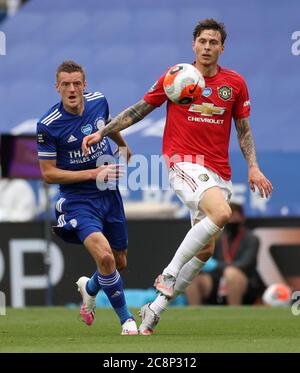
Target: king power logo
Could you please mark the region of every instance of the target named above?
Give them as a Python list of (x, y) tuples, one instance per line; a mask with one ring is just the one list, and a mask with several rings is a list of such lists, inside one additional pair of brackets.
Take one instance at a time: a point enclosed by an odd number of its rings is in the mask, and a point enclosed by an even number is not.
[(0, 31), (0, 56), (2, 56), (6, 55), (6, 36), (4, 32)]

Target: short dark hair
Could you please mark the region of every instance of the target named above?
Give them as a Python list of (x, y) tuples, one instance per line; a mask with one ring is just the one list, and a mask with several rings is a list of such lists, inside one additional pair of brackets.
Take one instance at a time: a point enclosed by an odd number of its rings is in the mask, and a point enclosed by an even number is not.
[(63, 61), (58, 67), (56, 71), (56, 79), (58, 79), (58, 77), (59, 73), (64, 72), (70, 73), (75, 72), (81, 72), (83, 76), (83, 80), (85, 81), (85, 72), (82, 66), (79, 64), (71, 60), (65, 60), (67, 61)]
[(224, 23), (221, 23), (212, 18), (210, 19), (206, 19), (198, 22), (198, 23), (194, 29), (193, 34), (193, 40), (195, 41), (198, 36), (200, 35), (203, 30), (215, 30), (220, 32), (222, 45), (223, 45), (226, 39), (227, 35), (227, 34)]

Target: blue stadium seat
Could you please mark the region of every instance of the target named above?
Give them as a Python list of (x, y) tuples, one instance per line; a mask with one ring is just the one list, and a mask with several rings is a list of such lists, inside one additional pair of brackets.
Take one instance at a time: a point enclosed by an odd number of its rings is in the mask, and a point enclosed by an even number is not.
[(90, 15), (89, 23), (90, 27), (87, 31), (85, 36), (90, 42), (94, 43), (98, 43), (100, 47), (103, 43), (107, 44), (113, 42), (114, 45), (116, 41), (120, 44), (122, 43), (126, 45), (131, 39), (134, 32), (134, 24), (135, 20), (132, 11), (115, 9), (112, 8), (108, 10), (99, 10), (99, 8)]
[(168, 43), (149, 43), (146, 49), (142, 50), (142, 47), (139, 52), (139, 61), (144, 66), (143, 70), (138, 70), (139, 77), (145, 74), (145, 71), (152, 71), (153, 74), (152, 79), (156, 79), (158, 77), (157, 74), (162, 74), (168, 67), (173, 65), (177, 63), (185, 62), (178, 49), (175, 44), (170, 46)]
[(134, 13), (135, 22), (134, 26), (135, 30), (135, 36), (134, 41), (141, 43), (149, 43), (147, 42), (155, 43), (167, 41), (170, 45), (177, 40), (180, 30), (176, 27), (178, 20), (177, 12), (173, 8), (159, 9), (137, 9)]
[(65, 47), (61, 46), (57, 47), (56, 53), (50, 56), (49, 56), (48, 62), (52, 65), (53, 69), (52, 74), (58, 65), (65, 60), (69, 60), (70, 59), (75, 61), (82, 65), (85, 69), (91, 60), (93, 62), (93, 53), (90, 47), (79, 43), (77, 45), (73, 44), (67, 45)]
[[(16, 108), (17, 108), (16, 113), (12, 113), (17, 116), (17, 124), (22, 121), (23, 113), (24, 111), (28, 113), (29, 117), (38, 117), (42, 115), (48, 108), (52, 103), (53, 99), (53, 104), (59, 100), (59, 98), (54, 88), (54, 78), (51, 84), (35, 80), (31, 78), (23, 78), (11, 84), (11, 85), (7, 93), (9, 98), (13, 101)], [(49, 99), (45, 101), (43, 97), (50, 97), (50, 101)]]
[(99, 78), (95, 76), (89, 86), (95, 90), (99, 90), (104, 93), (108, 100), (112, 114), (114, 115), (118, 114), (122, 110), (124, 110), (127, 106), (131, 105), (137, 101), (141, 98), (139, 92), (139, 83), (134, 80), (124, 79), (126, 78), (120, 79), (121, 78), (111, 76), (106, 77), (99, 74)]
[[(39, 11), (52, 16), (52, 13), (56, 12), (67, 13), (71, 10), (77, 10), (81, 11), (83, 8), (88, 10), (92, 13), (98, 6), (95, 4), (95, 0), (85, 0), (84, 3), (82, 1), (66, 0), (61, 1), (49, 0), (38, 0), (36, 1), (30, 1), (25, 5), (24, 10), (27, 11), (34, 9), (35, 11)], [(108, 2), (103, 2), (99, 3), (101, 7), (111, 7), (111, 0)]]
[(37, 37), (37, 35), (41, 34), (41, 30), (45, 29), (48, 21), (46, 14), (37, 12), (20, 12), (13, 18), (14, 22), (7, 22), (7, 27), (6, 32), (8, 36), (9, 34), (9, 39), (10, 43), (20, 42), (20, 38), (22, 41), (29, 42)]
[(3, 61), (2, 69), (0, 69), (0, 78), (3, 83), (6, 82), (10, 85), (16, 81), (25, 77), (30, 77), (34, 78), (35, 75), (41, 66), (44, 66), (48, 56), (49, 52), (47, 45), (28, 41), (24, 41), (17, 44), (13, 44), (9, 50), (9, 52)]
[(49, 23), (49, 18), (45, 12), (45, 23), (47, 26), (43, 28), (43, 32), (41, 32), (34, 37), (41, 42), (46, 43), (49, 47), (56, 48), (56, 46), (61, 45), (73, 44), (77, 42), (78, 38), (80, 41), (80, 36), (84, 31), (89, 29), (89, 17), (87, 12), (81, 11), (72, 11), (65, 13), (58, 11), (51, 14), (53, 20)]
[(100, 45), (99, 44), (94, 46), (93, 51), (93, 62), (94, 66), (97, 66), (97, 72), (100, 76), (104, 74), (105, 76), (114, 75), (114, 72), (122, 72), (122, 76), (127, 78), (130, 77), (134, 80), (134, 73), (136, 69), (136, 62), (139, 58), (138, 54), (135, 48), (130, 47), (130, 45), (118, 44), (112, 45), (108, 44)]

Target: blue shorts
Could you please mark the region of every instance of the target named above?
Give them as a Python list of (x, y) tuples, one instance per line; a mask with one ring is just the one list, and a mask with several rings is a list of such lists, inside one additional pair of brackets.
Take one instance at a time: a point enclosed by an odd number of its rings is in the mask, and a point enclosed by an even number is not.
[(61, 198), (56, 202), (56, 208), (57, 226), (53, 227), (53, 232), (67, 242), (81, 244), (91, 233), (98, 232), (102, 232), (109, 242), (110, 246), (114, 249), (119, 250), (127, 249), (128, 243), (128, 237), (126, 221), (122, 199), (119, 190), (105, 192), (98, 198), (85, 199)]

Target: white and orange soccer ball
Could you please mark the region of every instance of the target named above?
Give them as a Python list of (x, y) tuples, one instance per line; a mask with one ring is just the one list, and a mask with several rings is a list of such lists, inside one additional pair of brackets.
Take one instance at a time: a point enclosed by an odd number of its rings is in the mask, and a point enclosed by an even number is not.
[(184, 63), (174, 65), (170, 68), (165, 76), (163, 83), (163, 87), (166, 94), (169, 99), (173, 102), (180, 105), (189, 104), (195, 101), (201, 97), (203, 89), (205, 88), (205, 82), (204, 78), (200, 72), (197, 68), (190, 64)]
[(291, 290), (287, 285), (279, 283), (275, 284), (273, 284), (268, 287), (267, 288), (263, 294), (263, 297), (262, 297), (264, 304), (271, 306), (279, 307), (282, 306), (287, 306), (290, 304), (291, 298)]

